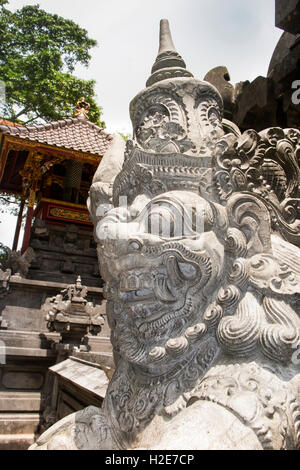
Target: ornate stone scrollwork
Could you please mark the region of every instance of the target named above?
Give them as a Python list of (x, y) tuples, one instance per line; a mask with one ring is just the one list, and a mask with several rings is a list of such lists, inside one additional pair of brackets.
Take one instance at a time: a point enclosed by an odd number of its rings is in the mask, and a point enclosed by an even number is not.
[(225, 135), (217, 144), (217, 149), (215, 155), (215, 163), (214, 176), (219, 198), (225, 204), (232, 194), (242, 192), (252, 193), (256, 198), (260, 197), (263, 203), (267, 208), (271, 216), (272, 228), (280, 232), (285, 239), (299, 246), (300, 242), (300, 193), (299, 184), (300, 172), (299, 167), (300, 137), (300, 131), (293, 129), (270, 128), (259, 133), (253, 130), (247, 131), (239, 137), (232, 134)]

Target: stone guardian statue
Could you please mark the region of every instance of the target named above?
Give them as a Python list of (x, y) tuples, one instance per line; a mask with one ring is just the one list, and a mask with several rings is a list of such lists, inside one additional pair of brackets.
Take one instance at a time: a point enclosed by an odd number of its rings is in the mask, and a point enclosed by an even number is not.
[(299, 302), (300, 286), (300, 203), (299, 178), (300, 132), (294, 129), (271, 128), (258, 133), (251, 129), (241, 134), (237, 126), (222, 122), (223, 106), (221, 96), (211, 84), (195, 79), (174, 47), (167, 20), (162, 20), (160, 27), (160, 49), (145, 89), (134, 98), (130, 106), (134, 134), (125, 147), (120, 138), (115, 137), (96, 174), (90, 192), (89, 209), (94, 222), (101, 274), (105, 282), (105, 291), (116, 369), (101, 409), (91, 407), (66, 417), (41, 436), (33, 449), (300, 449), (300, 334)]

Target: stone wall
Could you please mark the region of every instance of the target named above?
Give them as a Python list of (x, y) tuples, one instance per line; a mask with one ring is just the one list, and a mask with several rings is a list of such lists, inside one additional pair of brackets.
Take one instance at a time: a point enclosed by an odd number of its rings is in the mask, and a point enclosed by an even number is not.
[[(0, 449), (27, 449), (34, 441), (41, 431), (46, 429), (48, 423), (53, 424), (53, 415), (51, 422), (46, 411), (53, 394), (53, 378), (49, 377), (49, 368), (68, 357), (69, 351), (57, 349), (61, 338), (59, 333), (52, 333), (48, 330), (44, 312), (42, 308), (46, 298), (54, 296), (67, 287), (67, 284), (55, 282), (26, 279), (18, 276), (11, 276), (6, 287), (2, 289), (2, 294), (0, 301)], [(88, 336), (86, 344), (86, 350), (80, 353), (81, 358), (92, 364), (99, 363), (105, 364), (110, 368), (113, 364), (110, 340), (110, 331), (106, 320), (105, 305), (102, 294), (102, 288), (90, 287), (87, 299), (95, 304), (102, 305), (101, 313), (105, 321), (99, 336)], [(91, 398), (88, 390), (82, 391), (80, 396), (79, 390), (70, 385), (65, 384), (60, 391), (56, 388), (55, 405), (58, 409), (57, 419), (69, 412), (83, 408), (89, 404)], [(69, 402), (68, 406), (62, 404)]]

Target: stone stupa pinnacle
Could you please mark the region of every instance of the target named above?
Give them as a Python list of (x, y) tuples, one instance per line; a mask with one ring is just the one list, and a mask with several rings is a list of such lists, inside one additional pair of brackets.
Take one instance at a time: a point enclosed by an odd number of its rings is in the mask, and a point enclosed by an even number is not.
[(146, 86), (149, 87), (155, 83), (165, 79), (183, 77), (194, 77), (186, 68), (185, 62), (175, 49), (170, 30), (168, 19), (162, 19), (160, 22), (160, 28), (159, 49), (157, 57), (151, 71), (151, 75), (147, 81)]

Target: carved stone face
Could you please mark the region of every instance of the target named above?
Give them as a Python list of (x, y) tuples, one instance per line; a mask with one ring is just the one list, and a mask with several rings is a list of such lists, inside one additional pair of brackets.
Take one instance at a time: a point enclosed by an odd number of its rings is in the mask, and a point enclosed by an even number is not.
[[(95, 224), (101, 273), (106, 283), (107, 311), (112, 331), (112, 342), (117, 355), (154, 373), (176, 365), (209, 339), (214, 339), (216, 347), (229, 354), (247, 356), (259, 345), (266, 356), (276, 356), (288, 361), (291, 356), (290, 346), (298, 335), (298, 320), (292, 312), (293, 333), (287, 349), (284, 333), (286, 319), (282, 328), (273, 327), (276, 311), (289, 311), (279, 305), (269, 307), (268, 300), (274, 293), (273, 277), (280, 287), (276, 294), (286, 295), (281, 278), (286, 268), (271, 254), (277, 249), (271, 238), (272, 230), (279, 231), (285, 240), (300, 244), (298, 216), (299, 202), (299, 168), (297, 162), (299, 135), (295, 130), (268, 129), (259, 133), (250, 129), (242, 134), (236, 126), (227, 126), (230, 131), (226, 136), (222, 124), (223, 103), (220, 95), (212, 85), (192, 78), (182, 61), (174, 51), (165, 49), (166, 44), (161, 48), (146, 88), (133, 99), (130, 105), (130, 114), (133, 126), (133, 138), (127, 142), (125, 151), (116, 144), (105, 159), (108, 168), (116, 159), (120, 165), (109, 182), (97, 176), (90, 192), (90, 210)], [(270, 255), (272, 260), (268, 281), (263, 280), (263, 291), (252, 270), (264, 266)], [(98, 212), (99, 204), (108, 201), (115, 206), (103, 217), (104, 211)], [(272, 313), (270, 324), (264, 311), (265, 302)], [(289, 248), (284, 246), (285, 257), (292, 259)], [(289, 292), (294, 292), (294, 285), (289, 286)], [(288, 278), (293, 278), (289, 267)]]
[[(216, 287), (223, 272), (224, 256), (224, 249), (213, 230), (215, 222), (212, 207), (208, 202), (194, 193), (174, 191), (157, 196), (151, 200), (145, 197), (137, 197), (130, 207), (121, 207), (110, 210), (98, 225), (96, 233), (99, 240), (98, 245), (102, 276), (106, 282), (106, 290), (108, 302), (108, 314), (113, 333), (112, 340), (120, 355), (131, 362), (151, 366), (158, 359), (166, 365), (172, 363), (176, 356), (186, 349), (187, 337), (187, 330), (200, 324), (209, 298)], [(163, 360), (160, 355), (166, 355)]]

